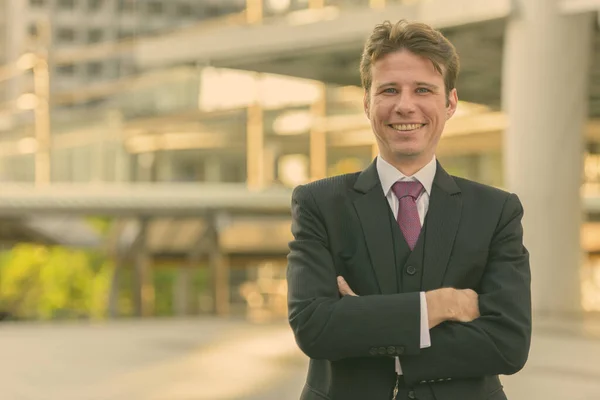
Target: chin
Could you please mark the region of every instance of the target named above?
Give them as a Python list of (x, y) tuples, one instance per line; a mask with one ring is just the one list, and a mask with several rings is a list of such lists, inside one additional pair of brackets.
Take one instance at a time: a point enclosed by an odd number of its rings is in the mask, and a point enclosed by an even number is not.
[(422, 154), (422, 150), (418, 149), (410, 148), (402, 148), (400, 149), (394, 149), (393, 153), (396, 157), (407, 158), (414, 158), (418, 157)]

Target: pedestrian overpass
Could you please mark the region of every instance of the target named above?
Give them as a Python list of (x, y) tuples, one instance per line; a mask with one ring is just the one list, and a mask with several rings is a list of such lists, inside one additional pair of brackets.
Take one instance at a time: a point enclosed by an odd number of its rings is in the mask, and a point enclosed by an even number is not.
[[(385, 20), (405, 19), (424, 22), (442, 30), (457, 48), (461, 58), (461, 72), (458, 85), (461, 100), (500, 108), (500, 103), (505, 20), (509, 15), (518, 15), (519, 9), (512, 0), (440, 0), (388, 1), (385, 8), (369, 7), (369, 3), (386, 3), (381, 1), (363, 1), (361, 7), (354, 2), (340, 1), (322, 2), (323, 6), (297, 10), (263, 19), (258, 23), (249, 23), (247, 13), (237, 14), (168, 34), (140, 40), (133, 50), (135, 61), (142, 68), (161, 68), (174, 65), (191, 64), (280, 74), (342, 85), (360, 85), (358, 65), (363, 44), (374, 25)], [(600, 32), (596, 30), (594, 56), (590, 95), (591, 115), (600, 117)], [(561, 0), (562, 13), (569, 14), (600, 11), (600, 0)]]
[[(290, 211), (291, 189), (280, 187), (261, 190), (248, 190), (244, 184), (56, 184), (44, 186), (5, 184), (0, 192), (0, 219), (24, 224), (40, 219), (49, 221), (88, 216), (106, 216), (116, 219), (113, 229), (101, 244), (117, 265), (108, 300), (110, 315), (117, 316), (117, 289), (126, 264), (133, 265), (137, 283), (134, 289), (136, 310), (139, 315), (150, 315), (153, 305), (152, 266), (164, 260), (175, 260), (181, 265), (174, 300), (178, 315), (189, 314), (189, 305), (192, 294), (189, 283), (190, 271), (204, 263), (208, 264), (211, 278), (210, 290), (214, 312), (223, 315), (229, 312), (230, 298), (230, 271), (233, 266), (257, 265), (262, 262), (284, 263), (288, 251), (287, 244), (292, 238), (290, 230)], [(585, 211), (594, 219), (600, 219), (600, 196), (587, 195), (583, 197)], [(589, 226), (583, 229), (582, 243), (594, 243), (599, 231), (597, 226)]]
[[(191, 290), (191, 270), (207, 264), (210, 272), (211, 309), (218, 314), (228, 314), (230, 302), (230, 267), (256, 265), (266, 262), (283, 263), (287, 252), (287, 243), (291, 239), (290, 224), (291, 189), (276, 187), (259, 191), (249, 190), (242, 184), (58, 184), (40, 186), (4, 183), (0, 193), (0, 231), (6, 230), (8, 220), (14, 228), (10, 236), (13, 242), (18, 239), (53, 244), (70, 244), (82, 242), (87, 236), (82, 234), (82, 227), (78, 230), (60, 230), (60, 222), (67, 219), (85, 227), (82, 216), (105, 216), (115, 219), (112, 230), (104, 240), (99, 239), (92, 244), (106, 251), (115, 263), (116, 267), (108, 300), (110, 315), (117, 316), (118, 287), (125, 265), (133, 265), (135, 277), (134, 303), (138, 315), (151, 315), (153, 307), (152, 265), (168, 262), (179, 264), (179, 274), (174, 301), (177, 315), (190, 314)], [(54, 233), (60, 240), (51, 241), (39, 235), (15, 236), (17, 226), (24, 231), (34, 223), (38, 228), (45, 223), (55, 229)]]

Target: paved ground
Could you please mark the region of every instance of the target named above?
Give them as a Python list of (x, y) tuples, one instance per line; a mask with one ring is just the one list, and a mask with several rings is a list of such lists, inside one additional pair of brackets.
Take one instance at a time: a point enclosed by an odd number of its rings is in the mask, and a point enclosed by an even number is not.
[[(169, 319), (88, 324), (80, 323), (52, 324), (0, 324), (0, 399), (5, 400), (297, 400), (305, 375), (306, 361), (296, 348), (286, 324), (254, 325), (239, 319), (224, 320), (209, 318), (187, 320)], [(600, 344), (598, 324), (582, 329), (564, 321), (542, 323), (536, 331), (529, 363), (519, 375), (503, 378), (510, 400), (552, 399), (600, 400)]]

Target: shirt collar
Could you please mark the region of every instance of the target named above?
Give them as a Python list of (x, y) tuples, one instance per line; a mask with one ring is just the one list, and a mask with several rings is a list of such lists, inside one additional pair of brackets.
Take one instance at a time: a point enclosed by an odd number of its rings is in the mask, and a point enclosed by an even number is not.
[(428, 195), (431, 195), (431, 191), (437, 167), (436, 159), (435, 155), (430, 162), (412, 176), (410, 177), (406, 176), (385, 160), (379, 155), (377, 156), (376, 165), (378, 174), (385, 196), (388, 195), (394, 183), (398, 181), (405, 181), (418, 180), (423, 186)]

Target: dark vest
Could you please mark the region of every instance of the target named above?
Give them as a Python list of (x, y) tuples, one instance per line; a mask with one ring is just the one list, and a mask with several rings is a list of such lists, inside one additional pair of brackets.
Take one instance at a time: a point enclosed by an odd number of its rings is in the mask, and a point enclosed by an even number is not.
[(398, 293), (417, 292), (421, 291), (424, 265), (425, 232), (427, 224), (425, 219), (419, 238), (413, 250), (411, 251), (396, 220), (390, 209), (390, 226), (392, 233), (396, 266), (396, 271), (397, 289)]
[[(421, 292), (424, 267), (425, 233), (427, 225), (427, 217), (425, 218), (422, 230), (414, 249), (411, 251), (390, 209), (390, 226), (394, 243), (394, 248), (396, 267), (396, 271), (397, 287), (398, 293), (417, 292)], [(419, 399), (426, 400), (433, 400), (435, 397), (429, 385), (422, 385), (415, 389)], [(401, 383), (397, 399), (405, 399), (409, 397), (409, 393), (412, 390)]]

